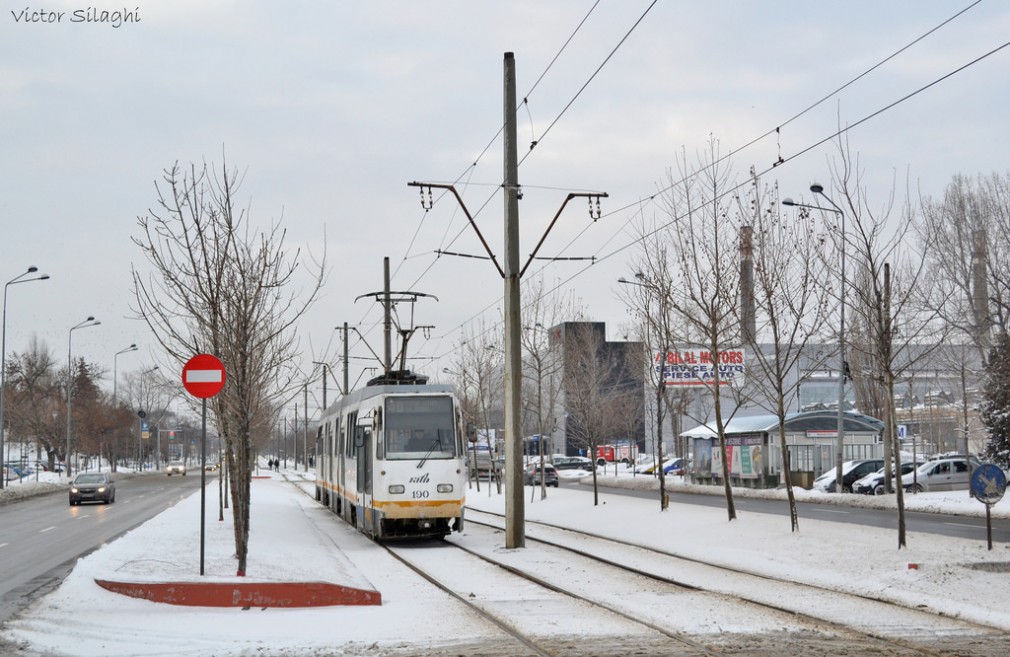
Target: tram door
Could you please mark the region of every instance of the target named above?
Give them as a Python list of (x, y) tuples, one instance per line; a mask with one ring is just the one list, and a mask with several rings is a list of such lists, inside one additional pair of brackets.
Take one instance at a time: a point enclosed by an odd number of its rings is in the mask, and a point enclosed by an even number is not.
[(367, 418), (368, 426), (357, 426), (355, 440), (357, 452), (357, 462), (356, 481), (359, 503), (359, 523), (364, 523), (365, 526), (371, 526), (374, 522), (372, 510), (372, 467), (374, 455), (372, 445), (371, 418)]

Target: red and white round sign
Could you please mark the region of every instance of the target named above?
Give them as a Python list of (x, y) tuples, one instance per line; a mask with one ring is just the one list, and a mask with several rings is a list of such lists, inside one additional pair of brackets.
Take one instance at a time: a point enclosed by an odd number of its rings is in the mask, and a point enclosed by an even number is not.
[(185, 389), (192, 395), (199, 398), (207, 398), (215, 396), (224, 386), (226, 378), (224, 366), (218, 358), (209, 354), (198, 354), (190, 359), (183, 368), (182, 378)]

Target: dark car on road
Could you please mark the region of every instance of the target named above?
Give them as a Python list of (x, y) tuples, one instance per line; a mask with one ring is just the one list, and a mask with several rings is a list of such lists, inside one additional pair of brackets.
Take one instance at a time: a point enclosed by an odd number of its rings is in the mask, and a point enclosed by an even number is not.
[(83, 502), (98, 501), (108, 504), (115, 503), (115, 486), (107, 473), (83, 473), (77, 475), (70, 486), (69, 497), (70, 506), (78, 505)]
[[(541, 467), (540, 463), (532, 463), (526, 469), (524, 475), (524, 483), (528, 485), (539, 485), (541, 481)], [(547, 462), (543, 467), (543, 481), (546, 486), (559, 487), (559, 482), (558, 473), (554, 466)]]

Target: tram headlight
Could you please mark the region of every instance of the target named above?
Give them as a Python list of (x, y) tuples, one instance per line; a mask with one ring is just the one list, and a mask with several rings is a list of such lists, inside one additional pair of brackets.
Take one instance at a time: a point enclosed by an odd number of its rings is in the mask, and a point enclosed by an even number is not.
[(437, 492), (442, 493), (451, 493), (453, 490), (453, 484), (437, 484)]
[(388, 488), (388, 492), (391, 494), (402, 494), (406, 491), (404, 485), (390, 485)]

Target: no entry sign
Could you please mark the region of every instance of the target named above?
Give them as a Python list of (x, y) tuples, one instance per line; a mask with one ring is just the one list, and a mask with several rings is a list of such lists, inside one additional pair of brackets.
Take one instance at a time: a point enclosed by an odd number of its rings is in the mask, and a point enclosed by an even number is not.
[(223, 388), (226, 378), (224, 366), (215, 356), (208, 354), (198, 354), (190, 359), (184, 366), (182, 376), (184, 388), (193, 396), (204, 399), (215, 396)]

